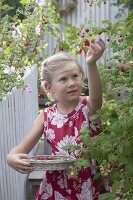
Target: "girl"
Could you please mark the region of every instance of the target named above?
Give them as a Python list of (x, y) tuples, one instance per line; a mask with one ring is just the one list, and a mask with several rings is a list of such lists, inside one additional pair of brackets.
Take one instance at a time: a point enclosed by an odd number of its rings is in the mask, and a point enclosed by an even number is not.
[[(23, 160), (28, 157), (28, 154), (39, 140), (44, 132), (46, 138), (52, 149), (52, 155), (67, 155), (67, 152), (62, 148), (66, 145), (82, 145), (79, 137), (81, 129), (86, 126), (90, 127), (92, 131), (92, 137), (100, 133), (100, 123), (92, 122), (90, 118), (102, 105), (102, 85), (97, 68), (96, 62), (102, 55), (105, 49), (105, 42), (100, 38), (95, 44), (92, 40), (86, 59), (88, 70), (88, 77), (89, 97), (81, 97), (83, 82), (83, 72), (81, 67), (77, 61), (67, 53), (63, 52), (58, 53), (50, 57), (44, 61), (42, 68), (41, 76), (43, 87), (51, 97), (56, 99), (57, 103), (45, 109), (37, 118), (31, 130), (18, 146), (16, 146), (7, 156), (7, 163), (16, 170), (21, 173), (28, 173), (33, 170), (31, 165)], [(68, 178), (68, 173), (66, 170), (62, 171), (48, 171), (45, 173), (38, 192), (36, 196), (36, 200), (97, 200), (99, 193), (99, 186), (97, 182), (93, 180), (95, 169), (92, 167), (79, 172), (77, 178)], [(77, 157), (76, 151), (72, 155)]]

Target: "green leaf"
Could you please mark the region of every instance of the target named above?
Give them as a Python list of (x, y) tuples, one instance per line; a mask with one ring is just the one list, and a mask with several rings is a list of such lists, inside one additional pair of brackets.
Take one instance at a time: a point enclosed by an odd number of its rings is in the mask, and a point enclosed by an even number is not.
[(30, 0), (20, 0), (20, 2), (22, 5), (26, 5), (30, 3), (32, 1)]
[(115, 199), (115, 195), (110, 193), (103, 193), (105, 194), (100, 194), (99, 196), (99, 200), (114, 200)]

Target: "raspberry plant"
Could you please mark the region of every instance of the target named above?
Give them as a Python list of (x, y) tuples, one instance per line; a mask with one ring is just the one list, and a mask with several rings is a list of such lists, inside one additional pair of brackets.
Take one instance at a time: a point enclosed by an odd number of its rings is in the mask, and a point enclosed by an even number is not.
[[(106, 41), (112, 52), (110, 57), (104, 62), (106, 63), (100, 65), (99, 69), (101, 74), (103, 85), (103, 105), (102, 109), (98, 111), (96, 115), (92, 116), (93, 121), (100, 116), (102, 121), (102, 130), (100, 135), (92, 138), (89, 135), (90, 131), (87, 127), (81, 131), (81, 139), (85, 146), (81, 149), (79, 148), (79, 157), (73, 170), (76, 172), (76, 167), (80, 169), (92, 165), (88, 160), (95, 159), (97, 162), (97, 169), (96, 178), (101, 180), (106, 177), (109, 179), (109, 184), (111, 188), (109, 193), (101, 194), (99, 199), (111, 200), (118, 199), (124, 200), (129, 199), (133, 199), (133, 155), (133, 87), (133, 83), (132, 79), (133, 75), (133, 40), (132, 42), (133, 32), (132, 28), (133, 26), (132, 16), (133, 18), (133, 12), (129, 11), (123, 18), (120, 18), (118, 22), (113, 23), (107, 20), (102, 20), (102, 27), (94, 27), (91, 21), (85, 24), (80, 28), (75, 27), (70, 24), (66, 26), (65, 40), (60, 43), (65, 49), (80, 55), (82, 52), (86, 57), (86, 53), (89, 48), (89, 41), (96, 39), (98, 35), (106, 35)], [(64, 148), (70, 152), (76, 149), (74, 146), (68, 146)]]

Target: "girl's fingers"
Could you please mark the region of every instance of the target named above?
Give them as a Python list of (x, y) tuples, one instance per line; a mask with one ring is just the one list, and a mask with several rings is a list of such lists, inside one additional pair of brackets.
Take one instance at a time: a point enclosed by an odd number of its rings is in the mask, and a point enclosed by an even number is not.
[(92, 54), (97, 54), (97, 51), (95, 49), (91, 49), (91, 54), (94, 55)]
[(105, 50), (105, 44), (103, 40), (101, 39), (100, 38), (97, 42), (97, 43), (102, 50)]
[(90, 49), (93, 54), (97, 54), (98, 50), (98, 48), (95, 44), (91, 44), (90, 47)]
[(29, 173), (33, 171), (33, 167), (21, 166), (22, 165), (18, 166), (17, 167), (17, 171), (21, 172), (22, 174), (22, 172), (25, 173)]
[(23, 174), (27, 174), (33, 171), (29, 171), (18, 169), (20, 170), (16, 170), (20, 173)]

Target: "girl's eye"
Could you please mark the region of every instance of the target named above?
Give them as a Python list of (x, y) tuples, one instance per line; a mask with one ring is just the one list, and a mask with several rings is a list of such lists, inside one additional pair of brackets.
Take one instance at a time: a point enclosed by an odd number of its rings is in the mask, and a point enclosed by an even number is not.
[(75, 78), (75, 79), (79, 77), (79, 74), (75, 74), (74, 73), (73, 78)]
[(64, 81), (68, 80), (64, 77), (60, 79), (60, 81)]

